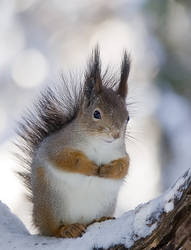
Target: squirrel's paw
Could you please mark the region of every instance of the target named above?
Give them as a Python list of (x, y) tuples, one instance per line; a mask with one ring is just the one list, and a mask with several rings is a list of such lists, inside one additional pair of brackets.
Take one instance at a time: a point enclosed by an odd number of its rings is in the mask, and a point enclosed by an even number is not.
[(77, 158), (75, 164), (76, 170), (80, 173), (84, 174), (88, 176), (97, 176), (99, 167), (97, 165), (90, 161), (85, 157), (81, 158)]
[(128, 156), (117, 160), (115, 160), (108, 164), (102, 165), (99, 170), (99, 176), (101, 177), (117, 179), (120, 179), (125, 177), (127, 173), (129, 165), (129, 160)]
[(86, 227), (85, 225), (78, 223), (73, 223), (75, 224), (65, 225), (61, 226), (58, 230), (58, 233), (57, 231), (56, 237), (65, 238), (75, 238), (80, 237), (85, 233)]

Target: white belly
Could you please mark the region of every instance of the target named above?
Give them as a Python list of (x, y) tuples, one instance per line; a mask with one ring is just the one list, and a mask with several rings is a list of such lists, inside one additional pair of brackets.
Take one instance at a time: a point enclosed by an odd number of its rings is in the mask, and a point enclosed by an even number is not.
[(61, 221), (65, 223), (73, 223), (77, 222), (82, 223), (88, 223), (97, 218), (100, 218), (104, 216), (112, 216), (114, 212), (116, 203), (117, 196), (122, 180), (114, 180), (97, 177), (90, 176), (86, 176), (79, 174), (69, 173), (58, 170), (53, 166), (49, 165), (46, 169), (48, 174), (48, 178), (50, 182), (54, 189), (51, 189), (52, 200), (54, 201), (54, 205), (56, 208), (56, 217)]

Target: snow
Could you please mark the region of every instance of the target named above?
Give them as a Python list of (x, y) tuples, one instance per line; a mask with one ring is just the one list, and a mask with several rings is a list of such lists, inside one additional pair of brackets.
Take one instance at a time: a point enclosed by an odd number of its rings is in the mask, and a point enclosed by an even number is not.
[(96, 223), (88, 227), (87, 231), (81, 238), (73, 239), (58, 239), (51, 237), (46, 237), (35, 235), (30, 235), (29, 233), (21, 221), (13, 214), (10, 211), (6, 205), (0, 203), (0, 247), (2, 250), (7, 249), (29, 250), (35, 249), (64, 250), (72, 250), (76, 249), (81, 250), (87, 250), (100, 247), (107, 248), (113, 245), (122, 244), (128, 248), (132, 246), (136, 240), (138, 240), (151, 234), (153, 230), (157, 227), (159, 218), (162, 213), (171, 211), (174, 206), (174, 201), (181, 198), (183, 192), (191, 181), (191, 169), (190, 169), (181, 177), (180, 177), (173, 187), (168, 190), (161, 196), (145, 204), (141, 204), (135, 209), (127, 212), (117, 219), (100, 223)]
[(165, 204), (164, 209), (165, 212), (167, 213), (173, 210), (174, 209), (174, 205), (173, 202), (167, 202), (169, 203)]

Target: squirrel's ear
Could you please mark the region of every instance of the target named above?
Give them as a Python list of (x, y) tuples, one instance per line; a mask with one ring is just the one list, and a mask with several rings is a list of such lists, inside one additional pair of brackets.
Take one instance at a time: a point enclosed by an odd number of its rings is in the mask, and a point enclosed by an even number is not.
[(91, 59), (90, 59), (88, 64), (88, 68), (85, 75), (85, 79), (84, 94), (87, 99), (91, 99), (90, 98), (93, 94), (96, 95), (100, 93), (102, 88), (101, 69), (100, 55), (99, 51), (99, 47), (97, 46), (92, 53)]
[(123, 59), (121, 65), (121, 73), (119, 86), (117, 90), (117, 92), (121, 97), (125, 99), (127, 95), (128, 91), (128, 84), (127, 82), (130, 70), (130, 57), (128, 56), (126, 50), (124, 53)]

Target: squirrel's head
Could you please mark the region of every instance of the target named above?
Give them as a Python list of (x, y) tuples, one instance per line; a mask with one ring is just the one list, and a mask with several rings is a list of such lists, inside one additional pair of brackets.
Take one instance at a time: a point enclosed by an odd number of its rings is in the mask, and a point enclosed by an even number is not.
[(103, 82), (103, 77), (101, 77), (101, 65), (99, 57), (99, 51), (97, 47), (94, 52), (87, 71), (85, 77), (85, 84), (83, 90), (83, 96), (80, 107), (80, 111), (77, 118), (82, 128), (86, 131), (88, 135), (99, 137), (105, 141), (109, 143), (114, 141), (115, 139), (124, 138), (127, 123), (129, 119), (129, 115), (126, 106), (125, 100), (127, 96), (128, 88), (128, 83), (127, 83), (130, 67), (130, 61), (125, 51), (121, 66), (121, 74), (119, 83), (113, 88)]

